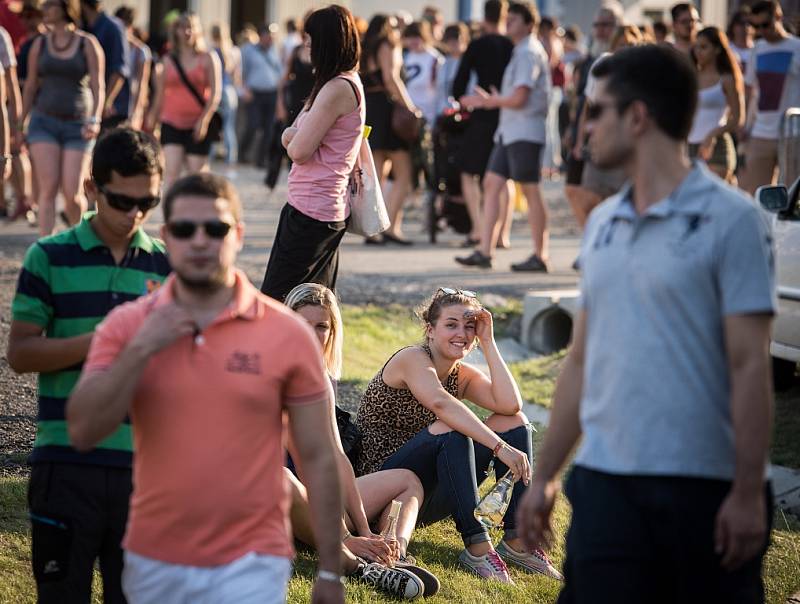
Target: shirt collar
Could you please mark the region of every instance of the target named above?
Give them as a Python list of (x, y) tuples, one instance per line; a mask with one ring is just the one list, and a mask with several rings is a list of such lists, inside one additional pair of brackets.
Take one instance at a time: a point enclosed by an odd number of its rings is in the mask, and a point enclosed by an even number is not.
[[(106, 248), (107, 246), (96, 234), (90, 223), (97, 213), (96, 211), (88, 211), (84, 213), (80, 222), (74, 229), (75, 235), (79, 244), (83, 251), (88, 251), (99, 247)], [(148, 253), (152, 253), (154, 248), (153, 239), (143, 231), (140, 227), (134, 234), (128, 248), (138, 248)]]
[[(234, 269), (235, 279), (233, 300), (218, 316), (213, 322), (215, 323), (229, 319), (241, 318), (248, 320), (255, 320), (264, 314), (259, 302), (256, 288), (251, 284), (245, 273), (238, 269)], [(158, 291), (152, 306), (157, 307), (174, 302), (174, 291), (176, 276), (172, 272)]]
[[(713, 189), (713, 177), (703, 163), (693, 160), (692, 168), (687, 176), (669, 196), (649, 207), (642, 216), (649, 217), (663, 218), (676, 214), (692, 215), (702, 214), (709, 201), (708, 193)], [(612, 214), (613, 219), (635, 220), (639, 217), (633, 205), (632, 194), (632, 184), (628, 181), (620, 191), (614, 203)]]

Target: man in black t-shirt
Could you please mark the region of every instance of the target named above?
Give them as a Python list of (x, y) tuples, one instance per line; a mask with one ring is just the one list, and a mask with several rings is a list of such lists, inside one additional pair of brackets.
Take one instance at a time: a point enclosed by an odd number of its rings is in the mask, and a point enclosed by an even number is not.
[[(452, 95), (456, 100), (465, 95), (473, 72), (477, 78), (477, 84), (487, 91), (500, 88), (504, 70), (511, 57), (513, 43), (503, 34), (507, 5), (505, 0), (486, 0), (484, 7), (484, 21), (482, 27), (482, 35), (471, 42), (461, 59), (458, 71), (453, 83)], [(493, 145), (493, 138), (499, 119), (499, 110), (476, 109), (472, 113), (465, 131), (457, 161), (461, 169), (462, 191), (472, 223), (472, 229), (466, 244), (471, 247), (478, 242), (480, 235), (480, 209), (481, 195), (480, 180), (484, 174)]]

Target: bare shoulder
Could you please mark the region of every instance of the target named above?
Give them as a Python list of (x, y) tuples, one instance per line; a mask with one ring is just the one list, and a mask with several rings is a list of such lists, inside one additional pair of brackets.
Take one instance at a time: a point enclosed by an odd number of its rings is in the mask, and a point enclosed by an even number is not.
[(329, 81), (323, 86), (315, 100), (315, 104), (318, 102), (327, 108), (335, 109), (340, 113), (347, 113), (353, 110), (357, 103), (351, 83), (342, 77), (335, 77)]

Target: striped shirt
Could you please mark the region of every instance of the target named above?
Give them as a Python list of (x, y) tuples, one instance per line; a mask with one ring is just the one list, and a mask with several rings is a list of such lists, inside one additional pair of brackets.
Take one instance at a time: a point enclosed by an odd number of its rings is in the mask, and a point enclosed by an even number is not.
[[(108, 247), (98, 238), (90, 224), (94, 213), (87, 213), (78, 225), (61, 233), (41, 239), (31, 246), (26, 254), (12, 305), (12, 320), (40, 325), (48, 338), (68, 338), (92, 332), (114, 307), (137, 298), (156, 289), (170, 271), (163, 243), (150, 237), (141, 229), (134, 234), (128, 251), (120, 263), (116, 264)], [(39, 374), (37, 433), (30, 462), (60, 462), (122, 467), (131, 467), (132, 445), (131, 427), (128, 420), (90, 452), (80, 453), (70, 446), (65, 416), (66, 402), (78, 379), (83, 363), (62, 370)]]

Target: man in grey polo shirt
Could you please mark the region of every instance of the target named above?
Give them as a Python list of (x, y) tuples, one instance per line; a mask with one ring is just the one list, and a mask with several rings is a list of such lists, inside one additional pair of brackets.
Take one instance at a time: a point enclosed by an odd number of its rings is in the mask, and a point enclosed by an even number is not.
[(475, 95), (461, 99), (462, 104), (481, 109), (500, 109), (499, 123), (494, 138), (495, 142), (483, 181), (484, 195), (484, 212), (480, 244), (471, 256), (455, 258), (462, 265), (490, 268), (505, 210), (501, 208), (501, 194), (510, 179), (519, 183), (528, 202), (529, 223), (533, 241), (533, 254), (524, 262), (512, 265), (512, 270), (547, 272), (548, 242), (547, 215), (539, 187), (542, 151), (546, 138), (546, 124), (551, 88), (550, 72), (547, 53), (534, 34), (540, 17), (535, 6), (526, 2), (510, 4), (507, 20), (507, 34), (515, 44), (510, 62), (505, 69), (500, 93), (494, 89), (489, 93), (477, 86)]
[(268, 149), (272, 136), (277, 102), (277, 89), (281, 76), (282, 68), (278, 54), (274, 44), (273, 36), (277, 29), (276, 24), (262, 24), (259, 28), (259, 42), (247, 45), (242, 49), (243, 100), (245, 104), (246, 127), (239, 146), (239, 160), (247, 162), (250, 148), (257, 133), (261, 131), (261, 138), (252, 162), (259, 167), (264, 167), (267, 161)]
[(645, 45), (622, 50), (593, 68), (598, 90), (587, 112), (591, 154), (601, 168), (623, 167), (632, 184), (599, 206), (590, 216), (582, 244), (581, 308), (575, 320), (573, 343), (558, 380), (550, 425), (526, 496), (521, 505), (519, 524), (529, 548), (551, 539), (550, 518), (562, 466), (581, 436), (582, 441), (565, 491), (573, 507), (564, 572), (566, 581), (558, 603), (723, 602), (763, 602), (761, 564), (770, 531), (771, 499), (765, 475), (772, 406), (769, 347), (771, 317), (775, 309), (771, 239), (753, 201), (686, 158), (685, 143), (696, 104), (697, 84), (693, 67), (676, 49)]

